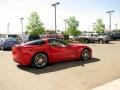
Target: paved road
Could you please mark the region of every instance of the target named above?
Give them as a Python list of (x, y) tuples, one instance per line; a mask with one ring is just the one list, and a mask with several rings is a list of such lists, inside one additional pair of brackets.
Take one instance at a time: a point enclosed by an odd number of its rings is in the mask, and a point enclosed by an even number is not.
[(115, 42), (111, 42), (111, 44), (88, 44), (88, 46), (91, 46), (93, 50), (93, 59), (86, 62), (79, 61), (75, 61), (62, 63), (51, 65), (43, 69), (35, 69), (31, 67), (29, 67), (21, 66), (13, 62), (10, 51), (0, 51), (0, 90), (89, 90), (98, 86), (117, 79), (120, 78), (120, 41), (113, 41)]

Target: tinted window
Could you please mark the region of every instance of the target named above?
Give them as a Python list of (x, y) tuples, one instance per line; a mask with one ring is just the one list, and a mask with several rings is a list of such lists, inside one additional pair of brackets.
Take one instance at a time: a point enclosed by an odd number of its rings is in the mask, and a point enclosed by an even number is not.
[(94, 36), (92, 33), (91, 36)]
[(32, 41), (25, 43), (21, 44), (23, 45), (42, 45), (46, 43), (42, 40), (34, 40), (36, 41)]

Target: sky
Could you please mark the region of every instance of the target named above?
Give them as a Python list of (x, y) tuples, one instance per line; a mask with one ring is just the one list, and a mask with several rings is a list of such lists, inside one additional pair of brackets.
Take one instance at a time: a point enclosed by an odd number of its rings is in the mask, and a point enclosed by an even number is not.
[(57, 7), (57, 29), (60, 30), (64, 30), (65, 26), (65, 24), (64, 19), (68, 19), (71, 16), (75, 16), (77, 21), (79, 21), (79, 25), (78, 29), (82, 31), (86, 30), (87, 31), (91, 31), (93, 27), (93, 23), (96, 22), (97, 19), (102, 18), (103, 22), (106, 26), (107, 29), (109, 25), (109, 16), (106, 12), (110, 10), (114, 10), (116, 12), (112, 13), (112, 30), (113, 28), (114, 30), (116, 22), (118, 24), (118, 28), (120, 28), (120, 0), (0, 0), (0, 33), (7, 33), (7, 24), (10, 23), (9, 28), (9, 33), (21, 33), (21, 25), (20, 18), (24, 18), (23, 20), (24, 32), (26, 29), (25, 27), (28, 23), (28, 18), (33, 11), (35, 11), (39, 14), (40, 18), (40, 20), (44, 23), (44, 27), (47, 29), (54, 29), (54, 7), (51, 6), (51, 4), (56, 2), (60, 2), (59, 6), (58, 4)]

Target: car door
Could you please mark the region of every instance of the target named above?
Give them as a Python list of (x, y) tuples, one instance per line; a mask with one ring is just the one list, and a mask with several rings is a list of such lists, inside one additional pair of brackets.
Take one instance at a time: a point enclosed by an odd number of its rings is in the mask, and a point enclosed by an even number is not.
[(75, 58), (75, 52), (73, 50), (75, 49), (71, 48), (69, 48), (71, 47), (67, 45), (63, 42), (61, 40), (51, 39), (50, 44), (50, 52), (52, 59), (53, 61), (54, 59), (54, 62), (60, 61), (69, 60)]
[(66, 60), (70, 60), (77, 59), (76, 55), (77, 57), (77, 48), (71, 45), (66, 45), (68, 46), (64, 47), (66, 51)]
[(94, 38), (94, 34), (90, 34), (90, 41), (93, 42), (94, 42), (95, 36)]
[(99, 36), (96, 34), (94, 34), (94, 40), (97, 41), (99, 40)]
[(94, 34), (91, 34), (91, 41), (94, 42), (98, 41), (99, 39), (98, 40), (98, 35)]

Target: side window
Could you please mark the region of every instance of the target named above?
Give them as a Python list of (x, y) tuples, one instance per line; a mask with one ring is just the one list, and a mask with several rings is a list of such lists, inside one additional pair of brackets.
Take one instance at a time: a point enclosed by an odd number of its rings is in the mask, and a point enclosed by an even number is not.
[(68, 45), (66, 43), (60, 40), (52, 39), (50, 39), (49, 42), (52, 46), (59, 46), (66, 47)]
[(49, 39), (49, 41), (50, 45), (54, 46), (58, 46), (57, 43), (58, 42), (54, 39)]
[(92, 33), (91, 36), (94, 36)]
[(98, 35), (96, 34), (93, 36), (98, 37)]
[(62, 41), (58, 41), (59, 45), (63, 47), (66, 47), (68, 45), (66, 43)]

